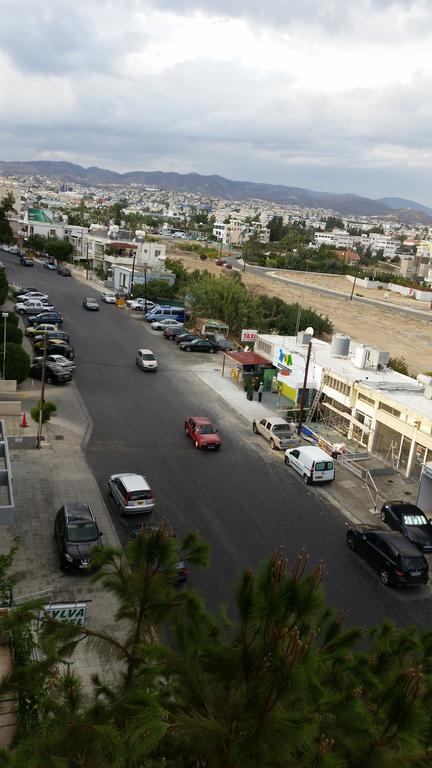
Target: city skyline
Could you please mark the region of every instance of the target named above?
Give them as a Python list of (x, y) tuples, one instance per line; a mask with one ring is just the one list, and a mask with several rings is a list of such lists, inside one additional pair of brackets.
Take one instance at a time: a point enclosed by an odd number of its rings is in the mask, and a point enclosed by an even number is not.
[(372, 198), (391, 196), (410, 198), (427, 205), (432, 203), (429, 180), (431, 162), (430, 109), (424, 97), (431, 79), (431, 64), (428, 56), (432, 11), (423, 0), (360, 0), (354, 9), (337, 0), (282, 3), (278, 0), (265, 10), (256, 0), (236, 4), (234, 9), (224, 0), (185, 0), (180, 10), (172, 0), (127, 0), (120, 8), (102, 0), (88, 6), (79, 0), (72, 6), (59, 0), (6, 2), (0, 35), (1, 160), (63, 160), (86, 166), (98, 166), (123, 172), (133, 170), (190, 172), (339, 193), (350, 192)]

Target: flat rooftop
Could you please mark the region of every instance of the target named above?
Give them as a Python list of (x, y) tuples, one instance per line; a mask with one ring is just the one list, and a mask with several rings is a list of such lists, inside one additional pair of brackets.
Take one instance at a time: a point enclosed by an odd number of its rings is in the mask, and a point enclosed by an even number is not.
[[(425, 387), (415, 379), (394, 371), (389, 368), (382, 370), (374, 368), (358, 368), (353, 362), (355, 351), (359, 344), (351, 341), (349, 357), (344, 358), (332, 356), (330, 344), (318, 339), (313, 339), (310, 363), (310, 374), (313, 375), (313, 366), (330, 370), (351, 382), (356, 382), (373, 390), (378, 391), (388, 399), (432, 420), (432, 401), (425, 398), (423, 392)], [(308, 344), (301, 344), (296, 337), (266, 334), (259, 334), (259, 338), (270, 344), (281, 347), (291, 354), (297, 353), (305, 357)], [(425, 370), (429, 363), (425, 360)], [(432, 369), (432, 360), (428, 367)]]

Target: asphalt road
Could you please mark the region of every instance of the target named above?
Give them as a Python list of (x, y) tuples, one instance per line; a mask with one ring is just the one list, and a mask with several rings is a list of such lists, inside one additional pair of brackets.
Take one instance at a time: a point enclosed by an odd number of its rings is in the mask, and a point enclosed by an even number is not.
[[(299, 478), (288, 471), (263, 442), (253, 438), (250, 426), (193, 374), (194, 364), (205, 362), (214, 366), (213, 356), (183, 353), (174, 344), (149, 328), (140, 314), (102, 303), (99, 313), (88, 312), (80, 307), (83, 296), (99, 297), (97, 291), (71, 278), (64, 278), (37, 265), (32, 269), (21, 267), (12, 255), (2, 253), (2, 261), (6, 264), (9, 282), (19, 281), (45, 291), (64, 316), (64, 328), (70, 332), (76, 353), (75, 383), (94, 426), (84, 451), (106, 500), (121, 540), (125, 542), (136, 521), (119, 518), (107, 493), (107, 479), (111, 473), (126, 471), (146, 474), (156, 496), (155, 522), (166, 516), (178, 536), (191, 529), (197, 529), (213, 548), (210, 570), (191, 574), (191, 583), (203, 592), (210, 607), (214, 609), (223, 602), (232, 604), (232, 586), (241, 568), (254, 567), (277, 547), (282, 546), (291, 564), (303, 546), (310, 555), (311, 564), (323, 559), (327, 570), (325, 585), (329, 603), (346, 612), (348, 623), (370, 625), (387, 618), (402, 626), (414, 623), (426, 629), (431, 603), (428, 589), (402, 591), (385, 588), (368, 565), (347, 551), (345, 543), (346, 522), (341, 513), (324, 499), (319, 490), (305, 487)], [(196, 450), (184, 434), (183, 421), (187, 415), (208, 415), (219, 429), (223, 442), (221, 452), (208, 454)], [(150, 347), (159, 359), (159, 372), (155, 374), (141, 371), (133, 364), (138, 347)]]

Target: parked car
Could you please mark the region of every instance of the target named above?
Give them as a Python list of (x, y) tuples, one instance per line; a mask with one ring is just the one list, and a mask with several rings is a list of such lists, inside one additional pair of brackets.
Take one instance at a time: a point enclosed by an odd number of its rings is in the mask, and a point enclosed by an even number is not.
[(232, 269), (232, 265), (228, 262), (224, 264), (224, 268), (228, 270), (231, 270)]
[(422, 551), (426, 553), (432, 553), (432, 523), (426, 516), (421, 509), (414, 505), (403, 501), (390, 501), (383, 504), (380, 514), (381, 519), (394, 530), (401, 532), (404, 536)]
[[(61, 384), (66, 383), (72, 380), (72, 375), (71, 371), (65, 369), (55, 363), (47, 362), (45, 374), (45, 380), (47, 384)], [(42, 379), (43, 363), (34, 361), (30, 367), (30, 377), (37, 379)]]
[[(75, 357), (73, 348), (70, 344), (65, 341), (61, 339), (48, 339), (47, 346), (47, 354), (60, 354), (72, 361)], [(36, 342), (34, 346), (36, 354), (40, 354), (43, 350), (44, 352), (45, 342), (44, 338), (43, 340)]]
[(26, 301), (31, 299), (43, 301), (43, 300), (48, 301), (49, 297), (45, 294), (35, 290), (27, 291), (17, 295), (18, 301)]
[(206, 449), (219, 451), (221, 446), (221, 440), (217, 430), (212, 425), (208, 418), (203, 416), (194, 416), (185, 418), (184, 426), (185, 434), (193, 440), (194, 444), (197, 449)]
[(60, 266), (58, 267), (57, 268), (57, 274), (61, 275), (62, 276), (71, 276), (72, 274), (71, 270), (68, 267)]
[(59, 327), (55, 324), (51, 323), (40, 323), (37, 325), (30, 325), (26, 328), (25, 335), (30, 337), (34, 337), (39, 334), (39, 335), (44, 334), (50, 331), (57, 331)]
[(224, 266), (226, 263), (226, 261), (222, 259), (217, 259), (215, 262), (216, 265), (220, 266)]
[(152, 322), (151, 325), (152, 329), (155, 330), (161, 331), (168, 327), (177, 328), (183, 328), (183, 323), (174, 319), (168, 318)]
[(181, 333), (177, 333), (174, 338), (174, 341), (179, 345), (180, 343), (192, 341), (198, 338), (196, 334), (191, 333), (184, 331), (186, 332)]
[(154, 494), (147, 481), (142, 475), (131, 473), (121, 473), (110, 476), (108, 483), (108, 492), (113, 498), (120, 515), (149, 513), (153, 511), (155, 505)]
[(253, 433), (260, 434), (268, 440), (272, 449), (284, 450), (288, 448), (293, 447), (300, 444), (300, 440), (287, 421), (280, 417), (274, 415), (253, 420), (252, 425)]
[(36, 348), (40, 342), (43, 348), (45, 341), (45, 336), (49, 344), (53, 340), (60, 340), (70, 344), (70, 338), (69, 334), (65, 331), (57, 330), (52, 331), (48, 331), (37, 335), (33, 337), (33, 339)]
[(54, 535), (56, 543), (60, 569), (78, 572), (88, 572), (92, 570), (92, 554), (96, 547), (102, 546), (102, 533), (98, 526), (91, 508), (88, 504), (79, 502), (70, 502), (63, 505), (57, 513), (54, 525)]
[[(67, 370), (72, 371), (76, 368), (75, 363), (60, 354), (50, 354), (46, 357), (47, 362), (54, 363)], [(43, 363), (44, 356), (34, 357), (34, 362)]]
[(420, 584), (426, 584), (428, 580), (428, 564), (423, 554), (399, 532), (393, 531), (385, 531), (377, 528), (360, 525), (350, 527), (347, 532), (347, 546), (352, 551), (357, 552), (365, 558), (379, 573), (382, 583), (386, 585), (403, 586), (414, 586)]
[(102, 302), (111, 304), (115, 304), (116, 303), (116, 299), (115, 294), (103, 292), (105, 293), (101, 293), (101, 298)]
[(25, 256), (21, 256), (20, 259), (20, 264), (27, 267), (34, 267), (34, 263), (33, 259), (30, 258)]
[[(179, 561), (175, 566), (176, 575), (175, 578), (175, 586), (180, 585), (186, 582), (188, 577), (189, 571), (188, 565), (186, 561)], [(159, 529), (155, 526), (152, 526), (148, 524), (142, 524), (142, 525), (132, 530), (130, 536), (131, 539), (135, 539), (141, 536), (150, 536), (157, 533)], [(173, 532), (172, 534), (173, 538), (175, 535)]]
[(90, 297), (88, 297), (82, 300), (82, 307), (89, 311), (99, 311), (99, 305), (95, 299)]
[(63, 317), (59, 312), (55, 311), (45, 311), (35, 315), (30, 315), (27, 321), (29, 325), (37, 325), (41, 323), (54, 323), (58, 326), (63, 325)]
[(138, 298), (136, 299), (130, 299), (126, 300), (126, 304), (133, 310), (138, 311), (144, 311), (145, 313), (150, 312), (157, 308), (156, 307), (160, 306), (154, 302), (150, 300), (146, 300), (143, 298)]
[(212, 354), (218, 352), (218, 347), (212, 342), (208, 340), (196, 338), (197, 339), (180, 343), (179, 347), (182, 351), (191, 352), (206, 352)]
[(285, 451), (285, 457), (284, 461), (287, 466), (292, 467), (302, 476), (305, 484), (331, 482), (335, 477), (335, 463), (332, 457), (318, 446), (306, 446), (298, 445), (298, 447), (290, 448)]
[(18, 302), (14, 308), (17, 313), (21, 315), (35, 315), (39, 313), (44, 312), (55, 311), (56, 307), (47, 303), (44, 303), (39, 300), (30, 300), (27, 302)]
[(156, 372), (158, 368), (158, 364), (155, 356), (153, 352), (149, 349), (139, 349), (136, 355), (136, 365), (143, 370), (148, 370)]
[(54, 271), (57, 269), (56, 264), (53, 263), (53, 262), (46, 261), (43, 265), (45, 269), (51, 270)]
[(238, 349), (239, 345), (232, 342), (226, 338), (223, 334), (217, 333), (211, 334), (205, 334), (205, 338), (207, 338), (215, 343), (221, 351), (233, 351)]
[(179, 328), (175, 327), (168, 327), (163, 330), (163, 335), (166, 339), (170, 340), (174, 340), (180, 332), (181, 333), (186, 331), (183, 327)]
[(37, 289), (33, 287), (17, 286), (13, 286), (12, 289), (13, 294), (15, 297), (22, 296), (27, 296), (27, 295), (37, 291)]

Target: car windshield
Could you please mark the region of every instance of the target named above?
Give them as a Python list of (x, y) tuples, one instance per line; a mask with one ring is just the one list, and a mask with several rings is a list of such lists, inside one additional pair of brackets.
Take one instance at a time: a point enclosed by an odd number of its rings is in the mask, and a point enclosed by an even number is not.
[(416, 526), (427, 525), (428, 521), (426, 517), (422, 514), (413, 514), (409, 515), (403, 515), (403, 524), (407, 526)]
[(67, 541), (74, 543), (85, 542), (94, 540), (98, 538), (98, 531), (96, 525), (92, 522), (86, 522), (80, 523), (69, 523), (67, 526)]
[(417, 557), (413, 556), (407, 557), (402, 557), (402, 566), (404, 569), (415, 570), (423, 570), (425, 565), (424, 558), (420, 555)]
[(145, 353), (147, 354), (143, 354), (142, 357), (143, 360), (153, 360), (155, 359), (153, 354), (149, 353)]
[(202, 434), (213, 434), (215, 433), (215, 429), (209, 424), (204, 424), (206, 425), (198, 425), (196, 428), (196, 432)]

